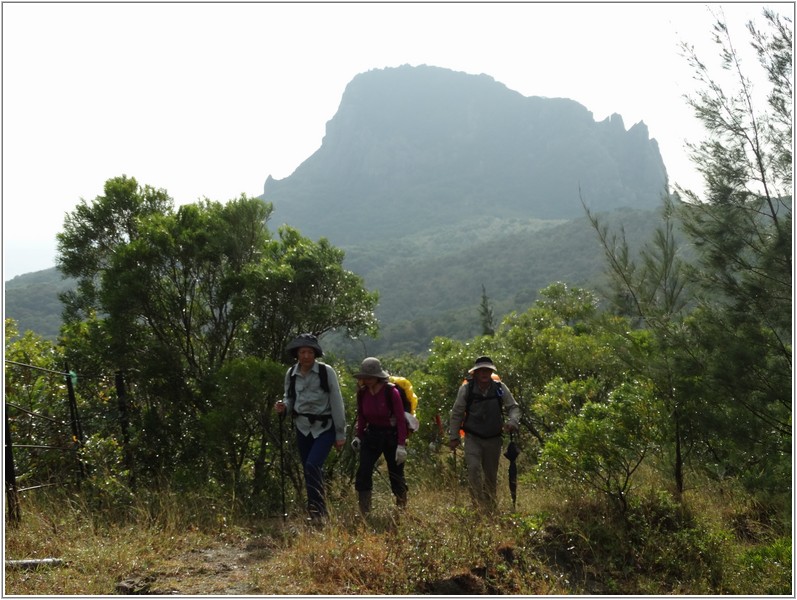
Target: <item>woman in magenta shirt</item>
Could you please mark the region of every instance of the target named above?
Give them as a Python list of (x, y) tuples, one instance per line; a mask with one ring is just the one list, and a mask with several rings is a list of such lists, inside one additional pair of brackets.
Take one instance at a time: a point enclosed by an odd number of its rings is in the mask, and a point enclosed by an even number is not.
[(356, 436), (352, 442), (352, 448), (360, 453), (360, 461), (355, 480), (355, 488), (358, 492), (359, 507), (362, 514), (367, 515), (371, 508), (374, 469), (379, 456), (384, 456), (387, 464), (391, 489), (396, 499), (396, 504), (401, 508), (405, 507), (407, 502), (407, 487), (404, 475), (404, 464), (407, 456), (406, 445), (408, 430), (404, 414), (404, 406), (399, 392), (396, 387), (388, 382), (389, 374), (383, 370), (378, 358), (368, 357), (362, 363), (360, 371), (356, 374), (360, 388), (357, 394), (357, 413)]

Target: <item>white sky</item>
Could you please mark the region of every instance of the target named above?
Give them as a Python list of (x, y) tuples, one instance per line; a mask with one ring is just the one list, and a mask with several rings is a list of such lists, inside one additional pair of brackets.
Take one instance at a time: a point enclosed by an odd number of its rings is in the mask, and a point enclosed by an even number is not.
[[(684, 150), (684, 140), (699, 141), (703, 135), (682, 97), (696, 85), (677, 44), (688, 40), (709, 63), (718, 54), (710, 40), (713, 19), (705, 3), (314, 3), (310, 4), (270, 3), (3, 3), (2, 8), (2, 171), (3, 279), (55, 266), (55, 234), (82, 197), (89, 201), (101, 194), (105, 180), (124, 174), (170, 193), (178, 205), (205, 197), (223, 202), (243, 194), (260, 195), (267, 176), (286, 178), (321, 145), (327, 123), (336, 112), (346, 85), (358, 74), (375, 68), (427, 64), (475, 74), (484, 73), (526, 96), (567, 97), (584, 105), (598, 121), (619, 112), (627, 128), (643, 120), (659, 145), (671, 181), (698, 191), (702, 186)], [(710, 4), (712, 11), (723, 10), (738, 49), (746, 52), (750, 43), (744, 24), (751, 19), (763, 26), (762, 3)], [(768, 4), (793, 17), (794, 3)], [(756, 72), (752, 56), (746, 64)]]

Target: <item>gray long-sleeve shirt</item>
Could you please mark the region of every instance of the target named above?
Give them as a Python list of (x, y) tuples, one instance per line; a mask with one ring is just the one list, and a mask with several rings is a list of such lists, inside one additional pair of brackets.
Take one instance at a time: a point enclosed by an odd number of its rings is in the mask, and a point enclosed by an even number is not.
[[(296, 368), (295, 390), (296, 394), (295, 400), (289, 397), (290, 377), (295, 365), (286, 372), (284, 384), (284, 401), (288, 414), (299, 413), (307, 415), (331, 415), (331, 421), (336, 433), (336, 440), (346, 440), (346, 424), (344, 403), (340, 389), (336, 372), (332, 367), (316, 361), (306, 375), (301, 373), (301, 368)], [(295, 427), (304, 435), (312, 434), (314, 438), (330, 427), (330, 422), (324, 424), (322, 420), (316, 419), (313, 423), (307, 416), (293, 415)], [(329, 394), (322, 389), (319, 373), (319, 368), (326, 368)]]

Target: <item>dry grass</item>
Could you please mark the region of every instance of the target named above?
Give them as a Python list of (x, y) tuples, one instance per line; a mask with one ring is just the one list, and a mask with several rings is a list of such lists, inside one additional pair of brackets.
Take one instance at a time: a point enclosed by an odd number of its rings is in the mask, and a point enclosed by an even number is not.
[[(61, 558), (64, 565), (33, 570), (6, 569), (5, 593), (11, 595), (114, 595), (122, 582), (129, 593), (200, 595), (449, 595), (510, 594), (514, 595), (756, 593), (761, 589), (790, 594), (790, 556), (784, 557), (784, 541), (763, 528), (734, 491), (702, 489), (691, 492), (686, 501), (694, 518), (687, 529), (666, 530), (645, 524), (629, 533), (608, 515), (597, 498), (522, 481), (515, 513), (503, 480), (499, 514), (489, 518), (472, 510), (467, 492), (441, 471), (410, 481), (410, 505), (403, 512), (394, 507), (386, 481), (376, 478), (373, 513), (364, 521), (357, 512), (355, 494), (346, 481), (332, 489), (331, 518), (324, 528), (308, 527), (299, 506), (288, 519), (236, 520), (207, 499), (189, 499), (165, 493), (138, 503), (132, 518), (116, 522), (107, 515), (95, 515), (77, 501), (50, 500), (44, 495), (22, 499), (23, 521), (18, 527), (6, 527), (5, 559)], [(701, 565), (682, 553), (696, 544), (718, 553)], [(647, 501), (656, 518), (667, 517), (670, 504), (657, 504), (655, 492)], [(745, 528), (759, 532), (759, 539), (733, 537), (742, 514)], [(752, 559), (756, 559), (758, 579), (738, 561)], [(653, 548), (655, 561), (644, 554)]]

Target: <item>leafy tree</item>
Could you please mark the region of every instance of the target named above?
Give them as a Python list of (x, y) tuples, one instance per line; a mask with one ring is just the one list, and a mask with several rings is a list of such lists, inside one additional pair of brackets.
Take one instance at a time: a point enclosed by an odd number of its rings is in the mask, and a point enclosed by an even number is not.
[(723, 86), (688, 44), (682, 47), (702, 89), (686, 99), (708, 132), (707, 140), (690, 146), (693, 161), (705, 178), (707, 198), (679, 188), (688, 202), (679, 209), (684, 228), (697, 249), (699, 257), (689, 274), (700, 289), (700, 307), (689, 326), (699, 346), (704, 370), (703, 393), (712, 398), (714, 427), (707, 437), (711, 458), (724, 472), (739, 472), (752, 488), (776, 490), (787, 485), (786, 469), (791, 457), (792, 209), (792, 145), (793, 51), (791, 19), (764, 8), (767, 30), (759, 30), (753, 22), (747, 24), (752, 46), (769, 83), (764, 108), (757, 103), (756, 91), (742, 64), (724, 20), (718, 19), (713, 31), (723, 69), (734, 83)]
[(11, 442), (23, 446), (14, 450), (14, 460), (17, 482), (20, 488), (54, 484), (75, 484), (78, 467), (76, 459), (77, 441), (73, 439), (64, 373), (64, 360), (59, 348), (54, 344), (29, 331), (18, 338), (14, 320), (5, 319), (5, 402), (10, 426)]
[(104, 196), (98, 196), (92, 203), (82, 199), (74, 211), (66, 215), (62, 232), (57, 234), (57, 252), (56, 265), (64, 276), (77, 278), (77, 291), (69, 291), (62, 294), (65, 320), (78, 319), (86, 310), (99, 306), (97, 297), (100, 274), (107, 268), (114, 253), (119, 246), (137, 240), (142, 217), (170, 212), (174, 203), (164, 190), (157, 190), (149, 186), (140, 187), (135, 178), (124, 176), (109, 179), (104, 186)]
[[(244, 195), (225, 204), (206, 200), (172, 210), (169, 202), (147, 203), (149, 187), (142, 190), (130, 179), (109, 180), (105, 194), (91, 206), (85, 203), (66, 222), (67, 235), (59, 237), (62, 270), (87, 282), (70, 300), (82, 309), (88, 329), (78, 325), (78, 310), (64, 333), (80, 341), (86, 360), (105, 351), (105, 369), (122, 371), (132, 390), (134, 437), (140, 471), (153, 477), (172, 476), (190, 486), (211, 480), (240, 492), (242, 485), (253, 484), (255, 493), (267, 488), (276, 444), (274, 430), (269, 423), (273, 401), (281, 395), (284, 370), (280, 361), (286, 340), (304, 330), (320, 334), (336, 328), (355, 333), (375, 330), (373, 311), (377, 296), (362, 289), (362, 280), (342, 268), (343, 254), (323, 240), (316, 244), (289, 228), (282, 228), (279, 239), (273, 239), (266, 225), (272, 206)], [(111, 223), (100, 232), (112, 231), (90, 261), (80, 262), (83, 247), (92, 258), (96, 222)]]
[[(550, 420), (546, 406), (538, 403), (550, 382), (558, 382), (562, 385), (569, 385), (573, 382), (589, 382), (594, 392), (593, 399), (604, 400), (618, 373), (617, 362), (610, 351), (610, 347), (601, 336), (597, 318), (597, 297), (591, 292), (578, 288), (569, 288), (561, 283), (555, 283), (540, 291), (540, 298), (531, 309), (520, 315), (513, 314), (504, 319), (496, 335), (494, 359), (500, 360), (503, 380), (507, 383), (523, 409), (522, 423), (542, 447), (548, 438), (567, 418)], [(573, 389), (582, 385), (575, 383)]]
[(612, 289), (608, 295), (614, 301), (616, 311), (632, 315), (651, 335), (643, 338), (624, 327), (616, 328), (615, 352), (637, 373), (643, 374), (653, 382), (670, 415), (670, 440), (673, 453), (673, 474), (678, 495), (684, 491), (684, 468), (686, 445), (695, 428), (699, 428), (701, 397), (688, 393), (688, 375), (684, 373), (683, 364), (689, 360), (690, 346), (684, 326), (690, 296), (684, 272), (685, 265), (680, 256), (674, 225), (675, 203), (665, 196), (661, 221), (651, 241), (646, 243), (640, 251), (638, 258), (633, 258), (622, 230), (619, 235), (610, 233), (597, 216), (585, 209), (603, 247), (608, 265)]
[[(417, 395), (424, 400), (423, 413), (433, 419), (436, 413), (441, 416), (446, 434), (448, 427), (447, 419), (455, 399), (457, 391), (467, 373), (468, 369), (479, 354), (474, 354), (472, 347), (483, 348), (477, 342), (469, 344), (443, 337), (434, 338), (426, 364), (426, 376), (417, 381), (412, 382)], [(429, 431), (433, 431), (431, 420), (423, 424), (430, 426)]]
[(481, 301), (479, 309), (479, 313), (482, 326), (482, 335), (494, 335), (495, 331), (495, 320), (492, 306), (487, 295), (485, 286), (482, 284), (482, 292)]
[(588, 402), (576, 416), (570, 419), (549, 438), (541, 454), (538, 470), (548, 474), (555, 474), (567, 481), (596, 490), (606, 495), (624, 512), (628, 508), (627, 498), (632, 486), (633, 477), (648, 454), (657, 447), (658, 439), (658, 425), (662, 418), (657, 414), (660, 409), (653, 386), (648, 382), (639, 381), (621, 385), (612, 391), (606, 402)]
[(377, 333), (377, 324), (373, 313), (379, 294), (364, 289), (360, 277), (343, 268), (344, 253), (322, 238), (317, 244), (304, 237), (294, 228), (283, 226), (279, 231), (279, 239), (269, 241), (264, 250), (262, 259), (247, 270), (242, 302), (248, 312), (249, 326), (247, 351), (274, 360), (279, 360), (283, 355), (285, 344), (299, 332), (309, 332), (318, 336), (335, 329), (340, 329), (350, 336)]

